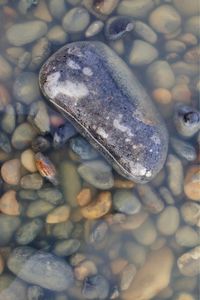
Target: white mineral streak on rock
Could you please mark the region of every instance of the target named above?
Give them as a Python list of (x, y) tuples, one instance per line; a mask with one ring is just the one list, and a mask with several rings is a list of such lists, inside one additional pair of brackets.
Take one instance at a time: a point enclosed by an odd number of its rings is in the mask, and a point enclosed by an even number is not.
[(103, 128), (99, 127), (97, 130), (97, 134), (98, 134), (103, 138), (105, 139), (108, 138), (108, 135)]
[(67, 64), (71, 69), (80, 70), (81, 68), (78, 63), (77, 64), (74, 60), (70, 59), (67, 61)]
[(122, 132), (126, 132), (127, 136), (132, 136), (134, 135), (131, 131), (129, 127), (126, 126), (121, 123), (122, 117), (122, 115), (120, 115), (119, 114), (118, 119), (114, 119), (113, 124), (114, 127)]

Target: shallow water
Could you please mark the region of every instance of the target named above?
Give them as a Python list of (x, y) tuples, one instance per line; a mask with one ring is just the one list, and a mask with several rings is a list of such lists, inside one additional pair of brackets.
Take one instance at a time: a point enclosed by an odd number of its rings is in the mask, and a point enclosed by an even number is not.
[[(92, 1), (54, 1), (5, 1), (0, 1), (0, 147), (0, 299), (26, 300), (41, 299), (69, 300), (84, 299), (100, 299), (145, 300), (152, 299), (197, 300), (199, 296), (198, 278), (200, 254), (199, 241), (200, 212), (199, 177), (198, 169), (199, 157), (199, 136), (197, 130), (187, 136), (187, 128), (182, 131), (178, 130), (174, 120), (178, 104), (186, 105), (194, 109), (198, 109), (199, 82), (198, 78), (199, 44), (199, 30), (196, 18), (199, 13), (198, 1), (193, 0), (183, 5), (180, 1), (116, 1), (116, 7), (106, 14), (107, 5), (101, 7), (102, 1), (96, 1), (96, 11), (87, 7)], [(67, 122), (42, 95), (39, 90), (38, 81), (39, 70), (48, 57), (66, 43), (79, 40), (99, 40), (110, 46), (129, 66), (152, 98), (166, 123), (170, 138), (167, 160), (161, 172), (149, 183), (144, 185), (136, 184), (116, 174), (97, 152), (79, 135), (70, 138), (72, 128), (67, 128), (65, 134), (69, 138), (65, 144), (61, 129), (57, 129)], [(104, 29), (90, 38), (87, 29), (90, 23), (101, 19), (100, 26), (109, 18), (118, 15), (131, 15), (135, 28), (114, 42), (105, 39)], [(32, 247), (28, 250), (29, 256), (23, 263), (19, 262), (23, 255), (15, 254), (18, 246), (24, 252), (27, 246)], [(75, 16), (65, 15), (73, 8), (82, 7)], [(87, 161), (93, 163), (93, 173), (88, 177)], [(62, 264), (74, 272), (68, 274), (66, 270), (61, 270), (60, 259)], [(44, 259), (38, 258), (39, 249), (44, 252)], [(18, 24), (33, 21), (37, 23), (28, 23), (19, 28)], [(52, 254), (52, 266), (47, 254)], [(47, 266), (42, 269), (45, 260)], [(110, 4), (115, 1), (104, 1)], [(139, 3), (129, 7), (131, 3)], [(187, 263), (184, 255), (188, 255)]]

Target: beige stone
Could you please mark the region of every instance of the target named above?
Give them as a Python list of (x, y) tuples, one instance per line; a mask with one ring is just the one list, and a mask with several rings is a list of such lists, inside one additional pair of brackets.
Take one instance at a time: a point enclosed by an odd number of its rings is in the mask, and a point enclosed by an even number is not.
[(24, 151), (21, 155), (21, 162), (24, 168), (30, 172), (36, 172), (37, 170), (34, 157), (34, 152), (30, 149), (28, 149)]
[(51, 22), (52, 21), (52, 17), (49, 11), (46, 3), (45, 0), (42, 0), (41, 2), (40, 0), (34, 11), (34, 16), (39, 19), (47, 22)]
[(77, 202), (78, 202), (79, 206), (84, 206), (88, 204), (89, 204), (92, 199), (92, 193), (90, 188), (83, 188), (78, 194), (76, 198)]
[(0, 211), (5, 214), (13, 216), (18, 216), (20, 213), (20, 209), (19, 204), (16, 198), (16, 191), (12, 190), (10, 190), (3, 194), (3, 195), (0, 199)]
[(164, 248), (154, 251), (149, 254), (143, 267), (139, 269), (130, 287), (127, 291), (122, 294), (122, 300), (131, 300), (135, 299), (140, 300), (148, 300), (153, 298), (160, 292), (167, 287), (170, 281), (172, 266), (173, 268), (173, 262), (174, 260), (172, 252), (169, 248), (165, 247)]
[(2, 165), (1, 170), (1, 175), (3, 179), (7, 184), (14, 185), (18, 185), (18, 184), (20, 180), (21, 174), (20, 172), (21, 164), (19, 159), (13, 159), (8, 161), (7, 161)]
[(64, 205), (57, 207), (47, 215), (46, 220), (46, 222), (50, 224), (54, 224), (64, 222), (68, 220), (70, 213), (70, 207), (67, 205)]
[(191, 200), (200, 201), (200, 167), (197, 165), (193, 165), (195, 166), (192, 166), (188, 169), (185, 177), (184, 186), (184, 191), (187, 197)]
[(4, 261), (2, 256), (0, 253), (0, 274), (2, 274), (4, 270), (4, 264), (5, 266)]

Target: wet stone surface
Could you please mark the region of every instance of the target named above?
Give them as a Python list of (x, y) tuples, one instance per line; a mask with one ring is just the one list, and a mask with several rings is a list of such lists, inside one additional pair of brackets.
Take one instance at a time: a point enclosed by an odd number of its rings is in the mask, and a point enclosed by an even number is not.
[(137, 182), (145, 182), (151, 180), (163, 166), (166, 156), (168, 141), (167, 131), (158, 113), (154, 107), (144, 89), (121, 59), (110, 49), (102, 43), (98, 42), (76, 42), (65, 46), (57, 52), (45, 63), (40, 72), (40, 85), (44, 94), (55, 107), (61, 111), (67, 119), (69, 119), (80, 133), (88, 139), (112, 164), (117, 171), (127, 177)]

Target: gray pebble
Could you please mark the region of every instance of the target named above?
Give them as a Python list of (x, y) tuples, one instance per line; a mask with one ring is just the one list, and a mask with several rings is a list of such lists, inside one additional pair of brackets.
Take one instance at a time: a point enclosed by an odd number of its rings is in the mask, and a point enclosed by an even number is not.
[(46, 23), (42, 21), (37, 20), (35, 21), (30, 21), (22, 23), (12, 25), (6, 32), (6, 36), (8, 41), (11, 45), (18, 46), (22, 46), (31, 43), (45, 35), (46, 35), (47, 31), (47, 27)]
[(147, 79), (150, 85), (154, 88), (164, 88), (169, 89), (173, 87), (175, 83), (175, 77), (173, 72), (170, 66), (167, 62), (162, 60), (159, 60), (154, 62), (147, 68), (146, 73)]
[(182, 194), (183, 190), (183, 183), (184, 177), (183, 166), (181, 160), (177, 158), (177, 156), (170, 154), (169, 153), (167, 160), (166, 167), (167, 165), (168, 174), (167, 178), (168, 186), (174, 196), (179, 196)]
[(158, 57), (158, 53), (157, 49), (147, 42), (140, 40), (134, 40), (133, 45), (130, 52), (129, 57), (129, 63), (132, 65), (136, 66), (140, 66), (147, 65), (151, 63)]
[(50, 132), (50, 121), (49, 116), (46, 105), (43, 101), (33, 102), (30, 108), (28, 119), (29, 122), (34, 124), (36, 128), (40, 131), (41, 134), (44, 134)]
[(109, 189), (113, 187), (114, 183), (111, 167), (104, 161), (98, 160), (95, 161), (85, 162), (78, 167), (78, 172), (79, 174), (84, 180), (92, 185), (97, 188), (102, 189)]
[(32, 148), (34, 152), (44, 152), (46, 151), (51, 147), (49, 139), (45, 137), (41, 136), (37, 136), (34, 140), (33, 138), (31, 145), (32, 143)]
[(194, 230), (191, 226), (186, 225), (179, 228), (176, 233), (175, 237), (177, 244), (178, 244), (182, 247), (193, 247), (198, 245), (200, 241), (198, 232)]
[(35, 73), (29, 72), (22, 72), (21, 74), (17, 76), (13, 86), (13, 93), (16, 99), (21, 102), (25, 104), (29, 104), (35, 100), (39, 98), (40, 94), (39, 90), (38, 79)]
[(133, 231), (132, 232), (133, 236), (137, 242), (145, 246), (148, 246), (154, 243), (157, 237), (157, 232), (154, 223), (149, 219), (138, 228)]
[(176, 76), (181, 76), (185, 75), (191, 77), (197, 76), (199, 71), (198, 65), (196, 64), (185, 63), (184, 61), (177, 61), (171, 65), (171, 67), (173, 71)]
[(108, 226), (106, 222), (104, 221), (98, 221), (98, 222), (94, 224), (93, 229), (92, 227), (91, 232), (89, 237), (89, 241), (90, 243), (95, 245), (97, 243), (101, 242), (105, 237), (108, 230)]
[(200, 16), (197, 15), (193, 16), (186, 20), (185, 24), (184, 25), (184, 32), (188, 33), (192, 33), (193, 34), (198, 38), (200, 37), (200, 30), (199, 17)]
[(152, 0), (136, 0), (134, 1), (125, 0), (121, 1), (117, 9), (117, 13), (120, 15), (126, 15), (134, 17), (143, 19), (153, 8), (154, 6), (154, 1)]
[(141, 21), (136, 21), (135, 23), (134, 32), (137, 36), (146, 41), (152, 44), (156, 43), (157, 39), (157, 35), (152, 29), (152, 28), (145, 23)]
[(6, 55), (7, 60), (13, 64), (17, 65), (20, 57), (25, 53), (25, 49), (22, 47), (11, 47), (7, 48), (5, 52), (5, 57)]
[(2, 214), (0, 214), (0, 246), (4, 246), (8, 245), (14, 233), (19, 227), (21, 222), (19, 218), (14, 216), (9, 216)]
[(62, 18), (65, 13), (67, 9), (66, 8), (65, 0), (50, 0), (49, 3), (49, 7), (51, 14), (54, 18), (56, 18), (60, 20), (60, 18)]
[(95, 275), (87, 278), (86, 279), (84, 282), (82, 292), (84, 298), (89, 299), (108, 299), (109, 289), (109, 283), (106, 278), (101, 275)]
[(172, 195), (172, 194), (168, 188), (164, 186), (160, 187), (159, 191), (162, 197), (168, 205), (173, 205), (175, 204), (175, 200)]
[(7, 153), (10, 153), (12, 149), (11, 146), (9, 138), (5, 133), (0, 131), (0, 149)]
[(149, 23), (153, 29), (157, 32), (165, 34), (169, 34), (174, 32), (180, 27), (181, 23), (181, 18), (179, 14), (172, 5), (162, 5), (160, 6), (159, 6), (154, 10), (151, 13), (149, 17)]
[(21, 280), (10, 274), (9, 274), (3, 273), (5, 274), (0, 275), (0, 300), (23, 300), (27, 299), (27, 287), (25, 283)]
[(51, 204), (45, 201), (41, 200), (37, 200), (35, 201), (30, 203), (27, 209), (26, 213), (27, 217), (32, 218), (34, 218), (45, 215), (49, 212), (54, 209), (54, 205)]
[(70, 148), (83, 160), (91, 160), (97, 158), (99, 155), (97, 151), (82, 137), (80, 136), (72, 138), (71, 137), (69, 144), (70, 142)]
[(31, 53), (27, 51), (26, 51), (19, 57), (17, 65), (20, 69), (24, 70), (22, 69), (24, 69), (28, 66), (31, 61)]
[(127, 242), (124, 244), (124, 248), (126, 255), (126, 256), (129, 262), (134, 264), (135, 266), (139, 268), (143, 266), (145, 262), (146, 258), (146, 248), (143, 246), (135, 242)]
[(47, 37), (49, 41), (53, 44), (58, 45), (62, 45), (66, 43), (67, 42), (67, 38), (68, 38), (67, 34), (63, 29), (61, 26), (57, 25), (53, 26), (48, 32)]
[(5, 81), (9, 79), (12, 75), (13, 71), (12, 72), (12, 68), (8, 61), (1, 55), (0, 56), (0, 80)]
[(37, 218), (29, 222), (27, 222), (21, 226), (20, 226), (15, 235), (16, 242), (20, 245), (26, 245), (30, 243), (35, 239), (42, 229), (43, 225), (43, 221), (40, 219)]
[(42, 300), (44, 297), (44, 292), (43, 288), (39, 287), (41, 286), (36, 285), (32, 285), (28, 287), (27, 292), (27, 300)]
[(173, 149), (176, 153), (177, 154), (182, 158), (186, 159), (188, 161), (193, 161), (197, 158), (197, 154), (195, 148), (192, 144), (188, 144), (190, 143), (174, 138), (171, 138), (171, 144)]
[(163, 235), (170, 236), (174, 234), (177, 230), (179, 226), (180, 221), (180, 217), (178, 209), (174, 206), (169, 206), (165, 208), (158, 217), (157, 222), (157, 227), (161, 234)]
[(23, 200), (28, 200), (32, 201), (37, 199), (38, 198), (37, 194), (35, 190), (25, 190), (21, 189), (18, 193), (19, 198)]
[(68, 11), (64, 17), (62, 21), (62, 25), (65, 31), (69, 33), (76, 33), (84, 31), (89, 24), (90, 20), (90, 16), (87, 10), (81, 7), (77, 7)]
[(141, 201), (146, 209), (150, 212), (156, 214), (161, 212), (164, 208), (164, 204), (162, 200), (156, 192), (150, 185), (146, 184), (144, 185), (137, 185), (137, 191), (140, 197)]
[(165, 51), (168, 52), (182, 53), (183, 52), (186, 50), (186, 46), (183, 42), (176, 40), (170, 40), (166, 42), (165, 45)]
[(77, 252), (81, 245), (79, 240), (75, 239), (68, 239), (70, 240), (65, 240), (57, 241), (54, 246), (53, 251), (56, 255), (61, 256), (69, 256)]
[(92, 37), (100, 33), (104, 26), (104, 23), (100, 20), (96, 20), (94, 21), (90, 24), (85, 32), (85, 37), (88, 38)]
[(137, 272), (137, 270), (134, 264), (128, 264), (122, 271), (120, 274), (120, 290), (123, 291), (127, 290), (130, 286)]
[(45, 252), (36, 250), (30, 247), (20, 247), (13, 250), (13, 251), (9, 257), (7, 265), (10, 271), (26, 282), (31, 284), (35, 284), (47, 289), (55, 291), (62, 291), (67, 289), (73, 282), (73, 273), (71, 268), (65, 261), (58, 258), (50, 253)]
[(128, 215), (133, 215), (139, 212), (141, 208), (141, 204), (139, 200), (135, 194), (134, 195), (133, 191), (125, 190), (118, 190), (114, 193), (113, 198), (113, 200), (112, 201), (114, 209), (118, 212), (124, 213)]
[(41, 189), (41, 188), (43, 184), (43, 178), (37, 173), (32, 174), (24, 175), (21, 179), (20, 184), (23, 189), (30, 189), (37, 190)]
[(74, 228), (74, 226), (72, 222), (68, 220), (67, 222), (57, 223), (59, 224), (54, 225), (54, 226), (52, 230), (52, 235), (57, 239), (68, 239), (70, 236)]
[(62, 194), (58, 189), (54, 188), (44, 188), (39, 190), (38, 189), (37, 193), (39, 197), (40, 198), (52, 204), (57, 206), (58, 205), (63, 203), (63, 196)]
[(45, 37), (44, 37), (40, 39), (33, 45), (33, 47), (31, 51), (31, 61), (29, 67), (30, 70), (37, 70), (47, 58), (50, 54), (51, 47), (50, 46), (49, 40)]

